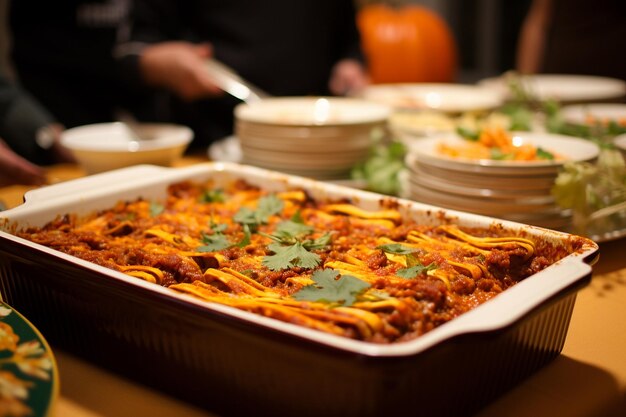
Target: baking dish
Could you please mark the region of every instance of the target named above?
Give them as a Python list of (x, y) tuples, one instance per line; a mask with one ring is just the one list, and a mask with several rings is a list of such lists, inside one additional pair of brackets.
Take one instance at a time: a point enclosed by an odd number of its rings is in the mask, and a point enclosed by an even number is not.
[[(598, 246), (589, 239), (580, 249), (555, 264), (515, 285), (490, 301), (412, 341), (385, 345), (373, 344), (329, 335), (219, 305), (209, 304), (35, 244), (10, 234), (19, 227), (41, 225), (64, 213), (86, 214), (124, 199), (164, 197), (167, 185), (183, 180), (212, 178), (219, 183), (241, 178), (275, 192), (295, 185), (306, 189), (315, 197), (347, 197), (365, 209), (378, 209), (381, 199), (389, 197), (236, 164), (212, 163), (183, 168), (141, 166), (124, 169), (47, 187), (27, 194), (23, 205), (0, 214), (0, 289), (4, 300), (27, 314), (52, 344), (222, 415), (384, 415), (408, 411), (412, 415), (457, 415), (471, 413), (556, 357), (563, 347), (577, 291), (590, 281), (592, 263), (598, 255)], [(430, 225), (453, 221), (463, 226), (487, 227), (495, 222), (515, 232), (522, 232), (566, 246), (573, 237), (564, 233), (444, 209), (398, 199), (402, 212)]]

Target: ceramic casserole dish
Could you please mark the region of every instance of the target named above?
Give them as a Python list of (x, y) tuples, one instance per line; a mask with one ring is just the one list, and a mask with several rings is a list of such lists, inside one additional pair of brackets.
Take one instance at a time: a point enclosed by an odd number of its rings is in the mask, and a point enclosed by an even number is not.
[[(139, 166), (99, 174), (29, 192), (21, 206), (0, 213), (0, 289), (3, 300), (23, 312), (42, 332), (51, 344), (220, 415), (311, 415), (371, 416), (403, 414), (414, 415), (456, 415), (471, 414), (555, 358), (564, 344), (577, 292), (589, 282), (599, 246), (584, 238), (582, 244), (561, 260), (523, 280), (483, 304), (414, 339), (397, 343), (379, 344), (340, 337), (192, 297), (77, 258), (15, 236), (15, 231), (28, 226), (40, 226), (65, 213), (86, 214), (112, 206), (120, 200), (164, 198), (167, 186), (183, 180), (211, 180), (218, 184), (241, 179), (272, 192), (300, 187), (316, 198), (344, 198), (366, 210), (375, 210), (390, 197), (242, 165), (226, 163), (210, 163), (182, 168)], [(487, 217), (443, 209), (406, 200), (394, 199), (399, 211), (425, 224), (451, 223), (469, 227), (498, 227), (567, 248), (575, 237), (568, 234)]]

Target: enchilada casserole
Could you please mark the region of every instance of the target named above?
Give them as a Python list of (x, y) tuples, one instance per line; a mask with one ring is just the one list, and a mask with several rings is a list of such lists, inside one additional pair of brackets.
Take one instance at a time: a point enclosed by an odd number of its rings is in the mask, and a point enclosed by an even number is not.
[(275, 319), (336, 335), (381, 344), (411, 340), (482, 304), (512, 286), (582, 247), (586, 240), (572, 236), (565, 246), (507, 230), (495, 223), (492, 227), (460, 227), (448, 221), (435, 226), (418, 223), (402, 212), (393, 199), (381, 200), (380, 210), (366, 211), (348, 199), (314, 199), (302, 189), (271, 193), (242, 180), (218, 187), (210, 181), (181, 181), (169, 186), (166, 198), (161, 201), (140, 198), (130, 201), (120, 201), (113, 207), (85, 216), (68, 213), (41, 227), (31, 227), (18, 231), (17, 236), (126, 274), (209, 302), (222, 304)]

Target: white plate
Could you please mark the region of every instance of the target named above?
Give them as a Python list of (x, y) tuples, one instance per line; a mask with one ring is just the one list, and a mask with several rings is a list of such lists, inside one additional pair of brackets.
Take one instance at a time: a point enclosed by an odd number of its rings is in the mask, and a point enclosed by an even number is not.
[(455, 84), (381, 84), (368, 86), (362, 93), (363, 98), (391, 106), (396, 109), (423, 110), (436, 110), (451, 113), (459, 113), (469, 111), (490, 110), (502, 104), (503, 98), (502, 94), (494, 90), (473, 85)]
[(565, 121), (573, 124), (586, 125), (593, 123), (602, 123), (612, 121), (619, 123), (626, 123), (626, 104), (618, 103), (596, 103), (594, 104), (572, 105), (563, 107), (560, 112), (561, 115)]
[(499, 217), (504, 217), (513, 214), (553, 215), (562, 211), (553, 201), (539, 200), (510, 199), (510, 200), (479, 197), (472, 197), (453, 194), (437, 189), (434, 189), (413, 183), (409, 180), (409, 189), (411, 194), (411, 198), (424, 203), (435, 205), (450, 209), (466, 211), (474, 213)]
[[(308, 177), (313, 177), (322, 180), (358, 189), (363, 189), (368, 185), (361, 180), (355, 180), (348, 178), (348, 173), (345, 168), (333, 169), (318, 169), (306, 167), (300, 167), (296, 168), (288, 167), (283, 169), (284, 172), (288, 172), (294, 175), (298, 175)], [(225, 162), (244, 163), (244, 158), (239, 139), (235, 136), (229, 136), (211, 144), (208, 150), (208, 155), (211, 160), (217, 162)], [(272, 167), (274, 164), (261, 161), (245, 161), (245, 162), (262, 167)]]
[(482, 187), (469, 186), (463, 183), (456, 182), (456, 178), (431, 176), (421, 171), (416, 170), (411, 172), (409, 180), (419, 186), (425, 186), (442, 192), (464, 196), (494, 199), (494, 200), (503, 199), (517, 199), (524, 203), (530, 200), (537, 201), (541, 201), (548, 200), (554, 203), (554, 199), (551, 197), (550, 188), (525, 190), (492, 188), (488, 186)]
[(420, 141), (418, 146), (411, 147), (408, 153), (413, 153), (419, 162), (458, 171), (509, 174), (522, 174), (526, 175), (545, 174), (556, 172), (565, 161), (586, 161), (597, 157), (599, 150), (597, 145), (587, 140), (568, 136), (544, 133), (522, 132), (513, 132), (514, 142), (528, 143), (554, 153), (564, 158), (557, 160), (518, 161), (502, 160), (454, 158), (440, 154), (437, 146), (443, 142), (453, 146), (463, 146), (467, 141), (455, 135), (427, 138)]
[[(626, 82), (612, 78), (595, 76), (560, 74), (536, 74), (522, 76), (521, 80), (534, 95), (540, 100), (555, 99), (562, 102), (574, 102), (595, 101), (606, 99), (618, 98), (626, 95)], [(508, 82), (506, 76), (490, 78), (479, 81), (478, 85), (489, 88), (501, 94), (509, 94)]]
[(548, 192), (554, 184), (556, 173), (552, 172), (546, 175), (519, 175), (519, 173), (512, 175), (501, 174), (497, 176), (481, 173), (476, 173), (467, 171), (459, 175), (459, 171), (431, 165), (419, 162), (414, 154), (408, 154), (406, 158), (406, 166), (413, 175), (419, 175), (423, 174), (460, 186), (475, 188), (487, 188), (496, 191), (530, 193)]

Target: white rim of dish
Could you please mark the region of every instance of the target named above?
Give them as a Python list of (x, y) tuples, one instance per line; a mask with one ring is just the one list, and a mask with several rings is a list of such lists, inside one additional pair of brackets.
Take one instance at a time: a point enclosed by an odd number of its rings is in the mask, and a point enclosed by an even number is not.
[(588, 125), (588, 118), (592, 117), (599, 120), (597, 121), (615, 121), (622, 120), (626, 121), (626, 104), (622, 103), (588, 103), (590, 104), (571, 105), (565, 106), (560, 110), (560, 114), (566, 122), (583, 125)]
[(264, 99), (260, 101), (251, 103), (242, 103), (236, 106), (234, 112), (236, 119), (251, 122), (282, 126), (335, 126), (382, 122), (387, 120), (391, 112), (391, 107), (361, 99), (340, 97), (277, 97)]
[(545, 147), (549, 151), (561, 155), (566, 159), (560, 160), (518, 161), (508, 161), (485, 159), (478, 159), (456, 158), (439, 155), (436, 150), (437, 143), (444, 141), (463, 144), (464, 139), (454, 135), (425, 138), (419, 142), (420, 146), (410, 149), (409, 153), (414, 155), (420, 162), (452, 170), (492, 173), (516, 173), (528, 175), (532, 173), (550, 173), (559, 169), (567, 161), (587, 161), (596, 158), (600, 152), (597, 145), (587, 140), (570, 136), (527, 132), (511, 132), (516, 136), (537, 146)]
[[(185, 126), (173, 124), (148, 123), (135, 126), (132, 131), (119, 122), (84, 125), (68, 129), (61, 133), (61, 144), (69, 149), (94, 152), (135, 152), (159, 150), (187, 146), (193, 138), (193, 131)], [(137, 137), (143, 134), (153, 134), (157, 130), (162, 130), (163, 136), (157, 136), (144, 139)]]
[(458, 183), (448, 178), (442, 178), (422, 173), (415, 173), (409, 176), (409, 181), (418, 186), (423, 186), (453, 194), (471, 197), (482, 198), (486, 198), (494, 200), (508, 200), (513, 199), (524, 200), (549, 199), (554, 201), (550, 193), (550, 188), (521, 190), (519, 189), (503, 189), (474, 186), (468, 185), (464, 183)]
[(498, 91), (480, 86), (468, 84), (422, 83), (401, 83), (397, 84), (381, 84), (368, 86), (361, 95), (366, 99), (387, 104), (397, 109), (415, 110), (419, 109), (428, 110), (433, 110), (450, 113), (456, 113), (468, 111), (487, 110), (500, 106), (503, 102), (503, 95)]
[[(540, 99), (556, 99), (562, 101), (574, 101), (597, 100), (621, 97), (626, 95), (626, 82), (619, 79), (608, 77), (587, 75), (565, 74), (533, 74), (531, 75), (523, 75), (519, 78), (527, 84), (529, 89)], [(509, 96), (510, 92), (507, 86), (506, 75), (502, 76), (487, 78), (479, 81), (478, 85), (493, 89)]]
[(501, 174), (496, 177), (478, 172), (478, 173), (466, 171), (460, 176), (458, 170), (450, 170), (444, 167), (440, 167), (421, 163), (414, 154), (408, 154), (405, 160), (409, 173), (413, 175), (419, 175), (423, 174), (462, 186), (480, 188), (486, 188), (508, 190), (513, 190), (526, 192), (550, 189), (554, 184), (555, 179), (558, 173), (552, 172), (546, 175), (520, 175), (516, 173), (515, 175)]

